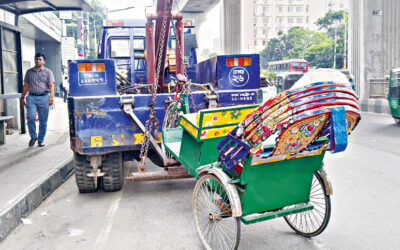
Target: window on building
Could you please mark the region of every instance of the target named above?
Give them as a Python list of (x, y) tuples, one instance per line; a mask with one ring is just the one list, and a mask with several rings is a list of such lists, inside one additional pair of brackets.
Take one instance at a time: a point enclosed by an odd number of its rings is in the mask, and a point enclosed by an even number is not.
[(264, 39), (262, 42), (263, 47), (264, 46), (266, 45), (266, 41)]
[(257, 29), (254, 29), (254, 35), (257, 35)]
[(294, 7), (290, 6), (289, 5), (288, 10), (289, 13), (294, 11)]
[(281, 18), (278, 18), (277, 23), (278, 21), (278, 27), (282, 27), (283, 25), (283, 18), (279, 17)]
[(340, 5), (341, 10), (342, 9), (344, 8), (344, 4), (342, 2)]
[(306, 19), (306, 23), (309, 23), (309, 16), (307, 16)]
[(263, 14), (268, 13), (269, 12), (269, 8), (267, 7), (263, 7)]
[(267, 35), (268, 33), (268, 29), (264, 29), (263, 32), (264, 35)]
[(256, 24), (257, 24), (257, 18), (254, 18), (253, 23)]
[(309, 12), (309, 6), (307, 4), (306, 8), (306, 12)]
[(257, 7), (254, 7), (253, 10), (253, 14), (256, 15), (257, 15)]
[(296, 23), (302, 23), (302, 18), (296, 18)]
[(296, 12), (302, 12), (303, 11), (303, 7), (301, 6), (297, 6), (296, 8)]
[(281, 12), (283, 11), (283, 7), (278, 7), (278, 11)]
[(257, 41), (255, 39), (254, 43), (254, 46), (257, 46)]
[(75, 26), (68, 26), (70, 25), (66, 26), (66, 36), (72, 37), (70, 36), (75, 36), (77, 28), (75, 24)]
[(291, 24), (293, 23), (293, 18), (288, 18), (287, 21), (290, 25)]
[(267, 24), (269, 20), (267, 19), (269, 18), (263, 18), (263, 23), (266, 24)]

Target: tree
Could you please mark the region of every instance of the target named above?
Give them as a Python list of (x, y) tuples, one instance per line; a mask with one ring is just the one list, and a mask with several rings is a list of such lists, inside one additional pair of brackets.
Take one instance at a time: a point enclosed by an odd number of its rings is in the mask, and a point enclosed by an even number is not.
[[(328, 50), (326, 46), (330, 44), (332, 46), (332, 42), (328, 35), (324, 33), (312, 31), (301, 27), (294, 27), (289, 30), (287, 34), (283, 34), (277, 38), (274, 38), (269, 41), (266, 48), (261, 53), (261, 64), (262, 68), (267, 68), (268, 62), (286, 59), (292, 59), (296, 58), (316, 60), (315, 62), (311, 62), (310, 65), (318, 67), (325, 67), (329, 63), (322, 62), (323, 58), (332, 58), (326, 54), (330, 51), (332, 55), (332, 47)], [(312, 57), (306, 50), (311, 47), (318, 56)]]
[[(344, 60), (348, 50), (347, 46), (347, 41), (348, 33), (347, 35), (348, 19), (348, 13), (345, 11), (338, 11), (334, 12), (330, 12), (323, 17), (318, 19), (316, 23), (320, 30), (325, 30), (328, 34), (332, 41), (336, 40), (336, 44), (333, 42), (333, 50), (337, 49), (336, 50), (336, 68), (342, 68), (344, 65)], [(332, 52), (335, 53), (335, 51)], [(333, 56), (332, 59), (333, 61)]]
[(321, 43), (314, 44), (307, 48), (305, 52), (305, 59), (309, 62), (309, 66), (314, 66), (318, 68), (331, 68), (333, 65), (333, 52), (332, 54), (333, 46), (333, 41), (329, 39), (327, 39), (327, 40)]
[(91, 46), (89, 47), (91, 48), (87, 57), (87, 58), (92, 59), (98, 58), (97, 57), (97, 49), (101, 41), (102, 36), (103, 24), (103, 19), (105, 19), (106, 15), (106, 10), (105, 6), (100, 3), (99, 0), (92, 0), (89, 2), (90, 6), (96, 11), (89, 13), (89, 24), (90, 32), (89, 30), (90, 38), (89, 36)]
[(283, 50), (283, 44), (281, 40), (277, 38), (274, 38), (270, 40), (269, 41), (266, 48), (260, 53), (261, 67), (263, 68), (267, 68), (268, 62), (282, 60), (285, 55), (286, 57), (286, 51)]
[(333, 27), (338, 23), (342, 23), (345, 19), (347, 23), (348, 13), (342, 10), (340, 11), (333, 12), (329, 12), (323, 17), (318, 19), (316, 23), (319, 28), (322, 29), (329, 29)]

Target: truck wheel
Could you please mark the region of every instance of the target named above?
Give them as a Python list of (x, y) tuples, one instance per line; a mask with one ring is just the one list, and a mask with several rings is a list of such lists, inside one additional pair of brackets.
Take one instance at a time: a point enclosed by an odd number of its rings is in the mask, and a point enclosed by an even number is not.
[(394, 118), (395, 122), (400, 125), (400, 119), (398, 118)]
[(97, 191), (97, 187), (95, 186), (95, 182), (93, 177), (88, 177), (87, 174), (91, 173), (92, 167), (90, 166), (90, 162), (86, 160), (86, 156), (75, 153), (74, 154), (74, 163), (75, 175), (76, 183), (78, 187), (80, 193), (88, 193)]
[(111, 153), (106, 155), (104, 161), (103, 159), (101, 170), (104, 174), (102, 181), (103, 181), (103, 190), (107, 192), (118, 191), (122, 189), (124, 177), (123, 166), (122, 153)]

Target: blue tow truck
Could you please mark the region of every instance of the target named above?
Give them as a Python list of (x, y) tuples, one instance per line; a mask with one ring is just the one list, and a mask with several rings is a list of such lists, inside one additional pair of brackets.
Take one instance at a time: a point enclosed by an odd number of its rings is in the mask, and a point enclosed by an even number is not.
[[(74, 60), (69, 66), (70, 89), (68, 103), (71, 148), (74, 153), (75, 175), (79, 192), (95, 192), (100, 186), (105, 191), (116, 191), (122, 188), (124, 176), (123, 161), (138, 159), (140, 151), (145, 143), (150, 144), (149, 158), (165, 169), (162, 174), (140, 173), (147, 176), (147, 180), (179, 178), (179, 167), (172, 167), (176, 162), (166, 156), (160, 145), (164, 119), (168, 114), (169, 106), (180, 97), (177, 93), (180, 86), (191, 83), (193, 89), (187, 96), (186, 112), (194, 112), (205, 109), (245, 104), (256, 104), (262, 102), (262, 91), (260, 87), (260, 66), (258, 54), (218, 56), (196, 64), (195, 46), (182, 46), (186, 51), (177, 49), (174, 57), (168, 57), (168, 53), (178, 45), (187, 42), (183, 34), (190, 34), (190, 27), (184, 32), (184, 26), (180, 16), (170, 14), (167, 18), (158, 6), (158, 19), (149, 17), (147, 21), (122, 23), (104, 26), (100, 60)], [(150, 132), (150, 138), (145, 139), (146, 125), (152, 111), (158, 121)], [(176, 25), (173, 36), (171, 27), (166, 27), (166, 31), (157, 29), (160, 19)], [(188, 81), (174, 80), (186, 73)], [(165, 46), (164, 54), (160, 52), (160, 46)], [(161, 72), (156, 67), (161, 64)], [(162, 31), (168, 35), (162, 37)], [(189, 41), (187, 45), (196, 44)], [(154, 22), (156, 27), (153, 32)], [(153, 88), (157, 83), (157, 88)]]

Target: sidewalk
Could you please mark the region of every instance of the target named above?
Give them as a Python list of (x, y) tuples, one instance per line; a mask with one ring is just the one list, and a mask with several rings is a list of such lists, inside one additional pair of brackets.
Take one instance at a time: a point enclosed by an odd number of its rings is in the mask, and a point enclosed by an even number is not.
[(29, 137), (28, 133), (23, 135), (18, 133), (7, 135), (6, 144), (0, 146), (0, 242), (21, 222), (21, 218), (26, 217), (31, 212), (49, 195), (72, 174), (72, 152), (69, 147), (68, 119), (67, 104), (62, 102), (61, 98), (55, 98), (55, 108), (50, 110), (46, 137), (44, 142), (46, 147), (40, 148), (36, 144), (32, 147), (28, 147)]

